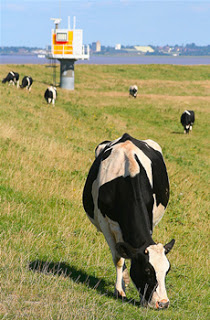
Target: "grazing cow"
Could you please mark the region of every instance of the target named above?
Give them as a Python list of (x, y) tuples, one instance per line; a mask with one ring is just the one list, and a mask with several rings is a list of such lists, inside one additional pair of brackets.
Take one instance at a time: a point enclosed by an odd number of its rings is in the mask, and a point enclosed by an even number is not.
[(132, 85), (134, 86), (130, 86), (129, 91), (129, 96), (133, 96), (135, 99), (137, 97), (138, 89), (137, 85)]
[(45, 92), (44, 97), (49, 105), (51, 102), (54, 106), (55, 102), (55, 101), (57, 97), (57, 92), (56, 87), (51, 86), (47, 88)]
[(184, 133), (188, 133), (189, 135), (189, 130), (192, 130), (192, 127), (195, 121), (195, 118), (194, 111), (190, 110), (185, 110), (183, 114), (182, 113), (180, 121), (184, 128)]
[(19, 87), (19, 74), (15, 72), (11, 71), (10, 71), (7, 76), (8, 77), (5, 77), (2, 81), (2, 83), (4, 83), (8, 82), (9, 86), (12, 82), (13, 85), (17, 84), (17, 87)]
[(25, 88), (29, 91), (31, 91), (31, 87), (33, 82), (33, 79), (29, 76), (24, 76), (22, 80), (22, 85), (21, 83), (20, 88)]
[(98, 230), (102, 232), (111, 250), (112, 256), (116, 269), (116, 274), (115, 295), (121, 297), (125, 297), (125, 285), (130, 281), (124, 259), (131, 259), (131, 263), (130, 276), (141, 296), (141, 303), (156, 309), (161, 309), (169, 307), (169, 300), (167, 296), (165, 285), (165, 277), (171, 267), (166, 255), (173, 247), (175, 240), (172, 240), (164, 246), (160, 243), (156, 243), (152, 238), (153, 227), (158, 224), (162, 217), (166, 208), (169, 198), (169, 182), (167, 173), (160, 146), (155, 142), (151, 140), (140, 141), (125, 133), (122, 137), (114, 141), (105, 141), (98, 146), (95, 152), (96, 158), (90, 169), (83, 191), (83, 206), (90, 220)]

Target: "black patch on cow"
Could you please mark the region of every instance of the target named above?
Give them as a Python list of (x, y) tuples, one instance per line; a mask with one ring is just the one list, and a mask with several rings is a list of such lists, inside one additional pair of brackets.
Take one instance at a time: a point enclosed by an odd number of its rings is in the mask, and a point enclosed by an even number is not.
[(103, 152), (101, 160), (102, 161), (106, 160), (110, 155), (112, 151), (112, 149), (110, 149), (108, 150), (104, 152)]
[(147, 301), (147, 302), (151, 299), (153, 291), (156, 289), (157, 285), (157, 280), (155, 271), (153, 267), (149, 262), (149, 261), (148, 257), (143, 254), (138, 254), (138, 256), (134, 259), (132, 259), (130, 272), (131, 278), (138, 290), (142, 299)]
[[(153, 200), (151, 189), (149, 185), (145, 170), (143, 169), (141, 173), (132, 178), (130, 176), (124, 177), (119, 177), (106, 183), (99, 188), (98, 205), (101, 212), (104, 216), (107, 215), (110, 219), (119, 223), (123, 235), (123, 239), (135, 248), (142, 246), (145, 242), (145, 239), (151, 239), (150, 233), (152, 222), (149, 217), (148, 213), (148, 209), (151, 208), (151, 204)], [(144, 200), (143, 196), (149, 191), (148, 197)], [(148, 189), (143, 191), (143, 188), (148, 188), (149, 186), (150, 192)]]
[(104, 153), (100, 153), (98, 157), (96, 158), (91, 167), (87, 177), (83, 192), (83, 205), (86, 212), (91, 218), (94, 218), (94, 204), (92, 194), (92, 185), (93, 183), (96, 179), (98, 174), (98, 170), (100, 165), (103, 154)]
[(44, 96), (45, 100), (46, 98), (47, 103), (49, 98), (52, 99), (53, 99), (53, 92), (51, 90), (47, 89), (46, 90)]

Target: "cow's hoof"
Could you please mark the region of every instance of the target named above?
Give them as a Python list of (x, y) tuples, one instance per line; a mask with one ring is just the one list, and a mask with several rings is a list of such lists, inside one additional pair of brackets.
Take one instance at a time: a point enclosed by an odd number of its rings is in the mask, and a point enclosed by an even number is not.
[(125, 297), (126, 299), (126, 295), (124, 291), (122, 290), (119, 292), (115, 287), (114, 296), (118, 299), (122, 299), (122, 301)]

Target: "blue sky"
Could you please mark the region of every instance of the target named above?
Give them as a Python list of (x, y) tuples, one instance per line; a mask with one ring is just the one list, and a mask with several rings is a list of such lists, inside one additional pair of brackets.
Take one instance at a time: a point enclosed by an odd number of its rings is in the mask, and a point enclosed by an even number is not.
[(178, 44), (180, 45), (194, 42), (198, 45), (206, 45), (210, 44), (210, 0), (202, 0), (198, 1), (192, 0), (161, 0), (144, 0), (65, 0), (1, 0), (1, 29), (0, 46), (31, 46), (44, 47), (50, 43), (50, 36), (53, 23), (50, 19), (52, 17), (63, 19), (59, 27), (67, 28), (68, 15), (73, 22), (73, 16), (76, 16), (76, 28), (83, 29), (83, 39), (84, 44), (89, 44), (98, 40), (105, 46), (113, 46), (118, 43), (125, 45), (163, 45), (167, 44), (172, 45)]

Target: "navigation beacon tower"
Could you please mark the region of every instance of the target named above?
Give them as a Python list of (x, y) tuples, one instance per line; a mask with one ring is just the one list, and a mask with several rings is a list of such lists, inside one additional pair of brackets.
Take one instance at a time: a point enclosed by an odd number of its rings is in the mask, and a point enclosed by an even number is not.
[(56, 18), (51, 18), (54, 22), (55, 26), (52, 30), (51, 41), (51, 52), (46, 56), (50, 59), (56, 59), (60, 61), (60, 87), (66, 89), (70, 90), (74, 90), (74, 65), (75, 61), (80, 59), (84, 60), (85, 59), (89, 59), (89, 46), (85, 47), (83, 44), (83, 29), (75, 29), (76, 23), (76, 19), (74, 16), (73, 23), (73, 29), (70, 28), (70, 17), (68, 17), (68, 29), (59, 29), (59, 24), (62, 19)]

